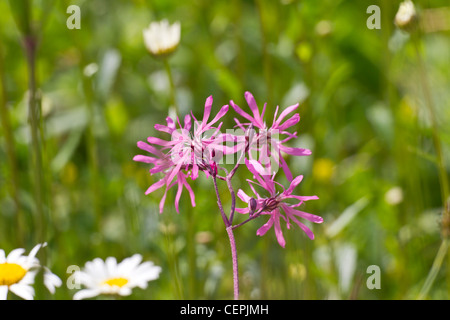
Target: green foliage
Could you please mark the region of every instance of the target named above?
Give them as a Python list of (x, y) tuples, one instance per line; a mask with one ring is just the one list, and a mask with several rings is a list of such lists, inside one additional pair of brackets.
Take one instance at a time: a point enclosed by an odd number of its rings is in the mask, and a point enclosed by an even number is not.
[[(259, 106), (268, 101), (268, 113), (300, 101), (299, 146), (312, 149), (311, 157), (287, 158), (294, 175), (303, 174), (305, 178), (297, 190), (302, 195), (318, 195), (320, 200), (308, 202), (304, 210), (324, 217), (325, 223), (312, 226), (316, 238), (311, 242), (297, 226), (285, 231), (287, 248), (280, 248), (272, 231), (260, 238), (255, 232), (265, 221), (263, 216), (235, 231), (241, 280), (242, 299), (416, 299), (432, 265), (441, 242), (442, 195), (433, 132), (421, 81), (425, 76), (430, 85), (447, 172), (450, 166), (450, 124), (449, 30), (423, 32), (418, 42), (426, 73), (420, 70), (413, 37), (396, 29), (393, 22), (399, 1), (316, 1), (310, 0), (196, 1), (30, 1), (0, 1), (0, 57), (2, 121), (0, 132), (0, 247), (6, 251), (23, 246), (28, 252), (39, 240), (34, 194), (33, 169), (27, 107), (28, 74), (22, 36), (32, 34), (38, 38), (36, 73), (42, 121), (46, 239), (45, 264), (64, 281), (52, 299), (71, 299), (75, 291), (66, 287), (68, 265), (82, 265), (96, 257), (115, 256), (119, 261), (137, 252), (163, 268), (162, 275), (145, 290), (138, 289), (127, 299), (232, 299), (233, 286), (229, 242), (213, 194), (211, 181), (201, 176), (193, 185), (198, 206), (191, 208), (187, 194), (183, 194), (179, 216), (171, 205), (176, 194), (169, 194), (163, 215), (157, 213), (162, 190), (144, 196), (145, 189), (157, 179), (149, 175), (147, 166), (131, 159), (140, 152), (135, 143), (155, 134), (154, 124), (164, 122), (170, 102), (170, 88), (163, 62), (146, 53), (141, 31), (153, 20), (181, 21), (181, 43), (169, 60), (181, 115), (192, 110), (196, 117), (201, 115), (206, 97), (213, 94), (215, 110), (232, 100), (245, 109), (244, 90), (252, 91)], [(426, 298), (449, 299), (450, 267), (447, 258)], [(382, 22), (380, 30), (368, 30), (366, 8), (373, 3), (380, 6)], [(66, 8), (72, 4), (81, 6), (81, 29), (68, 30)], [(366, 283), (370, 264), (381, 268), (381, 289), (368, 290)], [(415, 1), (418, 11), (446, 6), (448, 1)], [(245, 187), (247, 175), (239, 171), (234, 179), (235, 188)], [(230, 206), (230, 197), (222, 184), (225, 209)], [(224, 128), (234, 126), (233, 117), (228, 116)]]

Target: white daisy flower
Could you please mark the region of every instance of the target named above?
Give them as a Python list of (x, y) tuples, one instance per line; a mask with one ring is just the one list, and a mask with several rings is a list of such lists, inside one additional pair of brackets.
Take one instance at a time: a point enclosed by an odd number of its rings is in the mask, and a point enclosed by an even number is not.
[(149, 27), (143, 30), (144, 43), (148, 51), (152, 54), (158, 56), (167, 55), (173, 52), (177, 47), (180, 41), (180, 36), (181, 30), (180, 23), (176, 22), (170, 26), (169, 21), (165, 19), (159, 22), (154, 22), (150, 23)]
[[(25, 249), (21, 248), (12, 250), (6, 258), (4, 249), (0, 249), (0, 300), (6, 300), (8, 292), (9, 291), (26, 300), (32, 300), (34, 297), (34, 290), (33, 286), (35, 277), (40, 267), (39, 261), (36, 257), (37, 251), (47, 243), (36, 245), (31, 251), (28, 256), (24, 256)], [(61, 279), (52, 273), (47, 269), (45, 269), (44, 276), (44, 284), (52, 294), (55, 292), (55, 287), (59, 287), (62, 283)]]
[(138, 287), (142, 289), (146, 288), (149, 281), (157, 279), (161, 271), (161, 267), (155, 265), (149, 261), (141, 264), (142, 258), (141, 254), (136, 254), (131, 257), (125, 259), (118, 264), (116, 258), (112, 257), (108, 257), (105, 261), (99, 258), (90, 261), (85, 264), (84, 270), (75, 272), (73, 277), (77, 283), (84, 285), (87, 289), (79, 290), (72, 299), (77, 300), (94, 297), (103, 294), (127, 296), (131, 294), (134, 287)]
[(395, 19), (395, 23), (399, 28), (403, 29), (408, 30), (415, 26), (416, 21), (417, 19), (417, 15), (414, 4), (411, 0), (406, 0), (402, 2), (401, 1), (398, 12), (396, 14)]

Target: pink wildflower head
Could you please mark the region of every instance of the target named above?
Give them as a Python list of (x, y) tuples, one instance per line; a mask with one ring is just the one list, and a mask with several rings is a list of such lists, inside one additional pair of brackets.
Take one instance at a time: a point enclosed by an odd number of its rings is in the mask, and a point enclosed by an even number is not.
[(249, 156), (251, 160), (256, 159), (252, 155), (252, 151), (259, 153), (258, 161), (263, 165), (259, 174), (268, 175), (272, 175), (279, 167), (266, 169), (265, 166), (270, 166), (273, 159), (277, 166), (281, 166), (288, 180), (292, 181), (293, 177), (291, 172), (281, 154), (283, 152), (290, 155), (299, 156), (311, 155), (311, 151), (307, 149), (289, 147), (284, 144), (292, 139), (297, 137), (297, 132), (292, 133), (286, 130), (296, 125), (301, 120), (298, 112), (285, 121), (286, 116), (294, 111), (298, 108), (299, 104), (292, 105), (283, 110), (278, 117), (279, 106), (277, 106), (271, 128), (267, 126), (264, 120), (264, 116), (266, 108), (266, 103), (261, 113), (251, 92), (245, 92), (245, 98), (253, 115), (248, 114), (232, 101), (230, 103), (233, 109), (240, 115), (251, 122), (248, 123), (242, 123), (235, 118), (238, 127), (244, 131), (250, 126), (254, 127), (257, 131), (252, 135), (252, 139), (249, 143)]
[[(162, 214), (167, 192), (173, 186), (178, 185), (178, 189), (175, 200), (175, 206), (178, 213), (179, 211), (179, 202), (183, 188), (186, 188), (190, 196), (192, 206), (195, 206), (195, 196), (193, 191), (187, 181), (188, 176), (194, 181), (198, 176), (199, 171), (204, 171), (207, 175), (217, 173), (217, 166), (215, 162), (216, 150), (220, 150), (220, 146), (216, 143), (216, 138), (219, 133), (221, 122), (217, 127), (213, 126), (225, 115), (228, 110), (228, 105), (223, 106), (212, 120), (208, 122), (211, 111), (213, 99), (210, 95), (206, 100), (202, 122), (197, 121), (192, 113), (192, 117), (195, 121), (193, 129), (192, 126), (191, 115), (186, 115), (184, 119), (184, 125), (182, 126), (177, 116), (176, 122), (168, 116), (166, 119), (167, 125), (155, 124), (156, 130), (170, 135), (171, 140), (165, 140), (155, 137), (148, 137), (147, 142), (138, 141), (137, 145), (140, 149), (152, 154), (152, 156), (140, 155), (136, 155), (132, 160), (152, 164), (153, 166), (149, 171), (151, 175), (158, 173), (162, 173), (163, 177), (148, 188), (145, 194), (151, 193), (158, 189), (165, 187), (164, 194), (160, 202), (159, 209)], [(176, 125), (178, 122), (178, 130)]]
[[(257, 231), (257, 235), (262, 236), (270, 229), (274, 227), (276, 237), (279, 244), (284, 248), (285, 244), (280, 221), (284, 219), (289, 230), (292, 222), (296, 223), (307, 235), (310, 239), (314, 239), (314, 233), (298, 219), (302, 218), (315, 223), (323, 223), (322, 217), (294, 209), (302, 205), (304, 201), (319, 199), (317, 196), (301, 196), (293, 194), (294, 190), (302, 180), (304, 176), (300, 175), (292, 180), (288, 188), (285, 190), (279, 183), (275, 182), (273, 176), (261, 175), (255, 167), (258, 163), (246, 160), (246, 165), (253, 174), (257, 182), (248, 179), (249, 185), (256, 197), (257, 198), (249, 197), (241, 188), (237, 194), (240, 199), (248, 204), (247, 208), (236, 209), (236, 211), (245, 214), (254, 214), (269, 215), (269, 220), (261, 227)], [(268, 193), (268, 196), (261, 196), (254, 187), (255, 184), (261, 187)], [(283, 190), (282, 192), (277, 192), (276, 185), (281, 186)], [(291, 204), (290, 200), (296, 202)]]

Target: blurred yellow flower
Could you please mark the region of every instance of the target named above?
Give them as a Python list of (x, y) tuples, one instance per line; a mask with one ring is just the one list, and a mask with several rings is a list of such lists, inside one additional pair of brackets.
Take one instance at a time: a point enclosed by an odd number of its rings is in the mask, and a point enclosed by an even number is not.
[(320, 158), (316, 160), (315, 159), (313, 166), (313, 175), (314, 179), (320, 182), (328, 182), (332, 177), (334, 173), (335, 164), (332, 160), (325, 158)]

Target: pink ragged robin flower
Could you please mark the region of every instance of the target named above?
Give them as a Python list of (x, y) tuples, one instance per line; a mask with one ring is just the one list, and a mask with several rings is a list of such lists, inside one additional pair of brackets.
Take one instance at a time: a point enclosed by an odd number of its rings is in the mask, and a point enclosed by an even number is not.
[[(278, 183), (273, 180), (274, 176), (262, 175), (259, 174), (258, 163), (254, 161), (250, 161), (246, 160), (246, 165), (253, 174), (257, 182), (248, 179), (250, 187), (255, 195), (256, 199), (247, 195), (241, 188), (237, 194), (240, 199), (248, 204), (248, 208), (240, 208), (235, 210), (241, 214), (260, 215), (269, 215), (269, 220), (261, 227), (257, 231), (257, 235), (262, 236), (273, 226), (278, 243), (284, 248), (285, 244), (280, 222), (281, 220), (285, 221), (288, 229), (290, 229), (291, 221), (297, 224), (306, 234), (310, 239), (314, 239), (314, 233), (304, 224), (297, 218), (302, 218), (315, 223), (323, 223), (322, 217), (294, 209), (302, 205), (304, 201), (313, 200), (317, 200), (318, 196), (301, 196), (293, 194), (294, 190), (303, 179), (302, 174), (292, 180), (287, 190)], [(261, 196), (256, 190), (253, 185), (257, 185), (268, 191), (269, 197)], [(276, 185), (281, 186), (283, 190), (281, 193), (276, 191)], [(294, 205), (289, 201), (295, 201)]]
[[(252, 94), (248, 90), (245, 94), (245, 98), (253, 115), (248, 114), (232, 101), (229, 103), (237, 113), (250, 122), (242, 123), (235, 118), (238, 127), (245, 132), (251, 123), (256, 130), (252, 140), (249, 142), (250, 158), (252, 161), (252, 151), (259, 152), (260, 155), (257, 160), (262, 164), (269, 163), (272, 157), (277, 165), (281, 166), (289, 181), (292, 181), (293, 177), (291, 172), (281, 154), (283, 152), (290, 155), (299, 156), (311, 155), (311, 151), (307, 149), (290, 147), (286, 146), (285, 143), (292, 139), (297, 137), (297, 132), (292, 133), (286, 130), (296, 125), (300, 121), (300, 117), (298, 113), (283, 122), (287, 115), (294, 111), (298, 108), (299, 104), (289, 106), (278, 115), (279, 106), (277, 106), (271, 128), (267, 126), (264, 117), (266, 107), (265, 103), (261, 114)], [(273, 170), (269, 171), (262, 167), (261, 174), (273, 175)], [(280, 139), (283, 134), (285, 139)]]
[(186, 179), (189, 177), (194, 181), (198, 176), (198, 171), (204, 171), (207, 175), (217, 170), (214, 161), (215, 149), (220, 150), (220, 146), (216, 144), (216, 139), (222, 122), (216, 127), (213, 126), (228, 112), (228, 105), (223, 106), (212, 120), (208, 122), (212, 107), (213, 97), (209, 96), (206, 100), (202, 122), (197, 121), (193, 115), (195, 121), (193, 131), (191, 132), (192, 126), (191, 115), (186, 115), (184, 119), (184, 126), (182, 126), (178, 118), (176, 119), (179, 127), (178, 130), (174, 120), (169, 117), (166, 118), (167, 125), (156, 124), (155, 129), (170, 135), (171, 140), (165, 140), (155, 137), (148, 137), (147, 142), (138, 141), (137, 147), (152, 154), (153, 156), (136, 155), (133, 159), (135, 161), (153, 164), (153, 167), (149, 171), (151, 175), (158, 173), (162, 173), (163, 177), (148, 188), (145, 194), (149, 194), (158, 189), (165, 186), (164, 194), (159, 204), (160, 214), (163, 210), (167, 191), (177, 183), (178, 189), (175, 200), (175, 206), (178, 213), (179, 211), (179, 201), (182, 193), (183, 187), (189, 192), (192, 206), (195, 206), (195, 196), (193, 191)]

